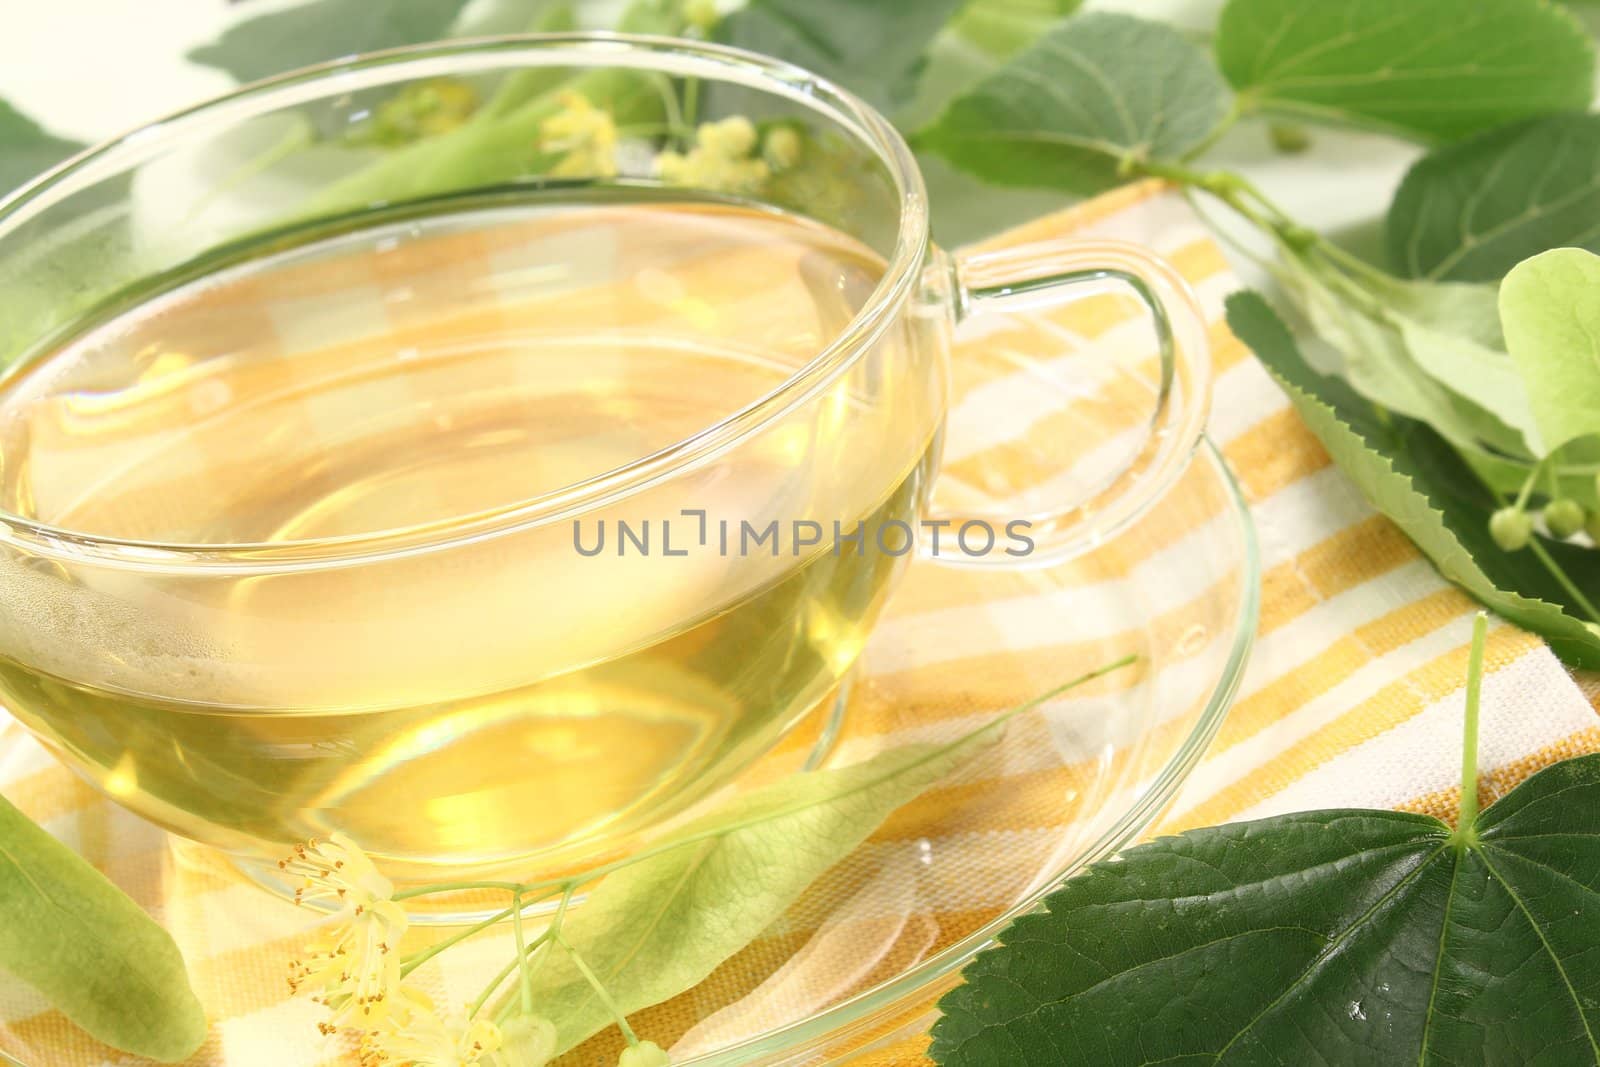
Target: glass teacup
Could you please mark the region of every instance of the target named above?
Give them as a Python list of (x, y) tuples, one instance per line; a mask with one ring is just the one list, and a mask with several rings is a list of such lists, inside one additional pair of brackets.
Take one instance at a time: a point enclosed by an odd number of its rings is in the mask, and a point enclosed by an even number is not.
[[(529, 873), (577, 867), (671, 817), (727, 782), (815, 710), (827, 713), (908, 559), (919, 553), (962, 566), (1046, 567), (1104, 541), (1156, 501), (1186, 464), (1205, 418), (1207, 340), (1190, 296), (1171, 268), (1130, 245), (1049, 242), (958, 260), (931, 246), (925, 193), (912, 154), (887, 121), (857, 99), (799, 68), (713, 45), (607, 35), (561, 35), (435, 45), (324, 66), (258, 84), (87, 152), (0, 204), (0, 543), (0, 696), (14, 715), (113, 798), (177, 833), (247, 858), (275, 857), (294, 841), (345, 831), (403, 880), (509, 868)], [(1032, 485), (933, 486), (944, 442), (953, 325), (974, 311), (1121, 293), (1147, 307), (1159, 354), (1135, 444)], [(1079, 384), (1039, 367), (1040, 395), (1064, 408)]]

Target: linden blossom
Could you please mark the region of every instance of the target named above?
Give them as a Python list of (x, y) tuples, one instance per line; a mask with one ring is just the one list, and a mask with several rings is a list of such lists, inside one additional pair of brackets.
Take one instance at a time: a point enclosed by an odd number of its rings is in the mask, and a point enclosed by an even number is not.
[[(705, 509), (682, 509), (680, 517), (698, 520), (686, 536), (684, 525), (671, 519), (630, 521), (612, 519), (614, 555), (685, 557), (698, 548), (724, 556), (744, 557), (764, 553), (776, 558), (784, 553), (796, 557), (825, 543), (826, 526), (817, 520), (799, 519), (785, 523), (774, 518), (761, 527), (747, 520), (709, 519)], [(1012, 519), (1000, 530), (986, 520), (921, 519), (914, 524), (897, 518), (871, 524), (863, 518), (852, 525), (833, 520), (828, 545), (835, 558), (850, 552), (863, 557), (870, 545), (885, 556), (898, 557), (908, 555), (924, 542), (929, 556), (952, 555), (951, 543), (962, 556), (977, 558), (999, 551), (1014, 558), (1030, 556), (1035, 549), (1030, 520)], [(608, 519), (597, 520), (592, 544), (586, 546), (582, 518), (572, 522), (573, 547), (580, 556), (595, 557), (606, 552)]]

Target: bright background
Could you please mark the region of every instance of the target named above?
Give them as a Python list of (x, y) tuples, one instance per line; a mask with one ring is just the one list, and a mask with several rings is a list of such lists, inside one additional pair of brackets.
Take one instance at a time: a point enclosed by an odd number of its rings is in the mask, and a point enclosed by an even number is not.
[[(227, 90), (233, 84), (222, 72), (189, 64), (183, 57), (187, 49), (215, 39), (235, 18), (295, 5), (287, 0), (59, 0), (0, 0), (0, 96), (56, 133), (84, 141), (96, 141)], [(1253, 123), (1235, 131), (1203, 159), (1205, 165), (1239, 170), (1259, 182), (1292, 216), (1322, 231), (1359, 230), (1381, 212), (1417, 149), (1383, 136), (1316, 131), (1310, 151), (1290, 157), (1273, 150), (1262, 125)], [(951, 245), (1068, 202), (1052, 194), (970, 196), (966, 187), (958, 197), (941, 174), (929, 173), (934, 201), (948, 215), (953, 202), (963, 207), (956, 224), (941, 235)], [(1200, 33), (1214, 27), (1223, 0), (1089, 0), (1085, 9), (1113, 10), (1169, 20)], [(1258, 281), (1244, 262), (1235, 262), (1248, 281)], [(612, 6), (615, 0), (589, 0), (597, 8)]]
[[(223, 72), (190, 64), (183, 56), (191, 47), (212, 41), (235, 19), (297, 5), (295, 0), (0, 0), (0, 96), (56, 133), (90, 143), (229, 90), (233, 83)], [(1234, 130), (1201, 160), (1204, 167), (1236, 170), (1248, 176), (1293, 217), (1370, 255), (1378, 248), (1377, 224), (1404, 172), (1421, 149), (1382, 135), (1314, 130), (1309, 150), (1288, 156), (1271, 146), (1263, 123), (1247, 122)], [(934, 163), (927, 172), (932, 198), (946, 225), (936, 236), (945, 245), (957, 245), (1069, 203), (1066, 197), (1052, 193), (981, 191)], [(1083, 10), (1113, 10), (1171, 22), (1202, 36), (1211, 33), (1225, 0), (1086, 0)], [(606, 24), (608, 8), (620, 10), (627, 0), (583, 0), (587, 18)], [(1243, 257), (1233, 256), (1235, 270), (1248, 285), (1264, 286), (1266, 277)], [(1600, 34), (1600, 4), (1571, 8)], [(474, 0), (475, 7), (495, 0)]]

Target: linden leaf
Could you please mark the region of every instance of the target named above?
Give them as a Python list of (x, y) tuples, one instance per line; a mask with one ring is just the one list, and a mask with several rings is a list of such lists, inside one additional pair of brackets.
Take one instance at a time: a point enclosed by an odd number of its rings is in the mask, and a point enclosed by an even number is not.
[(1600, 756), (1583, 756), (1541, 771), (1479, 816), (1464, 841), (1434, 817), (1400, 812), (1345, 810), (1300, 813), (1200, 830), (1133, 848), (1065, 883), (1038, 913), (1021, 918), (966, 969), (962, 985), (943, 999), (930, 1055), (946, 1067), (1002, 1067), (1092, 1063), (1102, 1067), (1187, 1063), (1220, 1064), (1596, 1064), (1600, 1056), (1594, 1033), (1600, 1025)]
[(83, 145), (54, 136), (0, 99), (0, 197), (77, 151)]
[(1434, 151), (1410, 168), (1387, 213), (1386, 236), (1390, 257), (1397, 269), (1410, 276), (1459, 281), (1497, 281), (1522, 260), (1553, 247), (1574, 246), (1600, 252), (1600, 115), (1557, 115), (1512, 125)]
[(1060, 693), (1132, 663), (1131, 657), (1100, 668), (1005, 713), (992, 722), (949, 743), (904, 745), (847, 767), (795, 774), (753, 791), (681, 829), (603, 877), (578, 908), (566, 915), (560, 930), (571, 953), (554, 946), (537, 966), (529, 997), (509, 996), (498, 1013), (502, 1023), (515, 1017), (524, 999), (557, 1024), (560, 1051), (568, 1050), (607, 1026), (614, 1018), (572, 956), (577, 954), (624, 1015), (658, 1004), (696, 985), (778, 919), (816, 879), (856, 849), (888, 816), (998, 740), (1007, 722)]
[[(563, 923), (563, 935), (593, 971), (625, 1015), (659, 1003), (699, 983), (721, 963), (756, 938), (821, 875), (865, 840), (890, 814), (962, 764), (996, 734), (987, 733), (956, 746), (917, 745), (896, 749), (850, 767), (795, 775), (754, 792), (675, 835), (685, 842), (607, 875)], [(609, 1025), (613, 1017), (568, 956), (558, 951), (538, 969), (531, 998), (540, 1013), (557, 1021), (559, 1050), (566, 1051)]]
[(1595, 46), (1572, 15), (1542, 0), (1271, 0), (1230, 0), (1221, 16), (1215, 46), (1224, 73), (1247, 105), (1304, 119), (1377, 126), (1426, 138), (1456, 138), (1524, 117), (1587, 108), (1592, 97)]
[(190, 50), (187, 57), (193, 62), (223, 70), (243, 83), (317, 63), (351, 55), (434, 40), (443, 37), (465, 5), (467, 0), (386, 0), (380, 4), (367, 0), (316, 0), (296, 6), (250, 18), (231, 25), (216, 42)]
[(1500, 292), (1500, 310), (1509, 353), (1528, 392), (1530, 403), (1545, 446), (1551, 451), (1579, 437), (1600, 434), (1600, 255), (1569, 247), (1542, 253), (1516, 266), (1505, 279)]
[(96, 1039), (128, 1052), (166, 1062), (178, 1062), (193, 1054), (205, 1039), (207, 1024), (203, 1010), (191, 989), (182, 959), (172, 938), (122, 892), (84, 860), (0, 798), (0, 966), (28, 984)]
[(1230, 94), (1208, 58), (1196, 45), (1171, 27), (1120, 14), (1091, 13), (1060, 23), (971, 89), (953, 99), (933, 124), (914, 135), (918, 146), (948, 158), (956, 166), (997, 184), (1062, 188), (1077, 193), (1094, 193), (1121, 181), (1120, 166), (1134, 161), (1178, 159), (1202, 143), (1225, 120)]
[(908, 100), (923, 61), (924, 52), (964, 0), (873, 0), (872, 4), (851, 0), (751, 0), (721, 21), (716, 32), (718, 41), (786, 60), (837, 82), (877, 107), (888, 108)]

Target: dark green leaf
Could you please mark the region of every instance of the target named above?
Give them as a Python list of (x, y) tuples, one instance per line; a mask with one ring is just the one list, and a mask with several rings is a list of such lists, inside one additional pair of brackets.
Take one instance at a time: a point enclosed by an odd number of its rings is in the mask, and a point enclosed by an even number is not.
[(909, 99), (927, 47), (960, 7), (963, 0), (873, 0), (872, 4), (851, 0), (754, 0), (730, 14), (717, 26), (716, 37), (724, 43), (784, 59), (838, 82), (875, 106), (889, 109)]
[(82, 148), (81, 144), (53, 136), (5, 102), (0, 100), (0, 197)]
[[(1228, 300), (1228, 324), (1278, 379), (1304, 420), (1371, 504), (1394, 521), (1445, 576), (1495, 612), (1544, 637), (1558, 654), (1574, 665), (1600, 669), (1600, 639), (1562, 607), (1577, 608), (1532, 552), (1505, 553), (1494, 546), (1487, 533), (1488, 516), (1496, 503), (1452, 449), (1421, 424), (1382, 414), (1340, 380), (1319, 376), (1305, 361), (1290, 332), (1257, 294), (1241, 293)], [(1571, 572), (1581, 587), (1600, 591), (1600, 557)], [(1563, 561), (1581, 551), (1551, 545), (1550, 550)]]
[(1594, 1030), (1600, 1023), (1600, 756), (1583, 756), (1541, 771), (1476, 818), (1474, 835), (1457, 835), (1432, 816), (1376, 811), (1314, 811), (1200, 830), (1136, 847), (1070, 881), (1046, 900), (1046, 911), (1021, 918), (966, 970), (964, 984), (944, 998), (931, 1055), (953, 1067), (1291, 1064), (1544, 1064), (1557, 1066), (1600, 1063)]
[(1389, 208), (1386, 242), (1395, 268), (1412, 277), (1474, 281), (1498, 280), (1520, 261), (1553, 247), (1574, 246), (1600, 252), (1600, 115), (1557, 115), (1508, 126), (1432, 152), (1411, 168)]
[(182, 958), (170, 936), (93, 867), (0, 798), (0, 967), (26, 982), (92, 1036), (127, 1052), (173, 1063), (192, 1055), (204, 1040), (207, 1026), (203, 1010), (190, 987)]
[(1428, 138), (1456, 138), (1529, 116), (1587, 108), (1592, 95), (1594, 45), (1571, 15), (1541, 0), (1320, 0), (1230, 0), (1220, 21), (1215, 47), (1223, 70), (1246, 104), (1307, 119), (1380, 126)]
[(1177, 159), (1198, 146), (1221, 124), (1228, 110), (1228, 90), (1204, 53), (1177, 31), (1166, 26), (1118, 14), (1090, 14), (1072, 18), (1041, 37), (994, 74), (951, 102), (939, 119), (916, 136), (918, 146), (941, 154), (959, 167), (999, 184), (1056, 187), (1084, 194), (1118, 183), (1120, 163)]
[(187, 57), (196, 63), (221, 69), (241, 82), (249, 82), (297, 68), (345, 56), (433, 40), (445, 35), (467, 0), (316, 0), (310, 3), (246, 19), (230, 27), (216, 42), (192, 50)]

